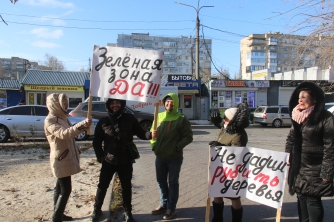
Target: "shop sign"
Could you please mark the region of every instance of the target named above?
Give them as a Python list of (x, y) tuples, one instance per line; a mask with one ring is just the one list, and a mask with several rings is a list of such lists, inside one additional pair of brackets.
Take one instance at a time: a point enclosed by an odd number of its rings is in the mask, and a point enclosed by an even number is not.
[(84, 87), (82, 86), (52, 86), (34, 85), (25, 85), (24, 88), (27, 91), (61, 91), (76, 92), (80, 92), (84, 91)]
[(192, 75), (168, 75), (168, 80), (171, 81), (171, 80), (174, 81), (188, 81), (192, 80)]
[(260, 73), (252, 74), (252, 78), (255, 79), (265, 78), (267, 76), (267, 72), (263, 72), (265, 73)]
[(199, 89), (200, 87), (200, 80), (194, 80), (192, 81), (168, 81), (167, 85), (165, 86), (174, 86), (178, 87), (179, 90), (186, 90)]
[(225, 86), (225, 81), (223, 80), (213, 80), (211, 83), (211, 87), (220, 88), (224, 88)]
[(243, 87), (247, 86), (245, 85), (245, 81), (243, 81), (237, 80), (239, 81), (226, 80), (225, 83), (226, 87)]
[(256, 80), (258, 81), (254, 80), (253, 81), (251, 80), (249, 81), (245, 81), (245, 83), (246, 87), (253, 88), (269, 88), (270, 86), (270, 82), (267, 80)]

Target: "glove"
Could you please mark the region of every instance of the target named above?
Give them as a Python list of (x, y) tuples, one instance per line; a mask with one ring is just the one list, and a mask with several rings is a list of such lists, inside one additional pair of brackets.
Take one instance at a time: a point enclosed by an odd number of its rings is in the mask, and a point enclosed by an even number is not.
[(218, 109), (214, 110), (211, 112), (211, 118), (215, 118), (220, 117), (220, 113)]
[(224, 146), (226, 145), (219, 143), (221, 142), (216, 141), (213, 141), (209, 142), (209, 144), (211, 147), (215, 146), (213, 147), (220, 146)]
[(97, 160), (100, 164), (101, 163), (104, 161), (104, 155), (103, 157), (97, 158)]

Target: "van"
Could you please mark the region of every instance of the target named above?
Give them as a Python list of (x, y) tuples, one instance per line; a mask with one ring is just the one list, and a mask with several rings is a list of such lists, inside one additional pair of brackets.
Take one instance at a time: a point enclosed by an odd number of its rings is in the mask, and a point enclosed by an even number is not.
[(259, 106), (254, 112), (254, 122), (259, 124), (263, 126), (272, 125), (272, 126), (277, 128), (283, 126), (290, 126), (292, 125), (291, 118), (289, 112), (288, 106)]

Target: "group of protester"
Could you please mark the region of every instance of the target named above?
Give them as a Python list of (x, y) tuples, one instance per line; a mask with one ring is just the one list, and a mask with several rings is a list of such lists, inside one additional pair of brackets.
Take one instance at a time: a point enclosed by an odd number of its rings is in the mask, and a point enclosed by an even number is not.
[[(179, 179), (181, 167), (183, 160), (183, 148), (193, 141), (193, 134), (190, 123), (186, 116), (178, 112), (179, 101), (177, 94), (169, 93), (162, 100), (166, 111), (157, 114), (157, 127), (152, 126), (151, 132), (146, 132), (133, 115), (124, 112), (125, 100), (109, 98), (105, 103), (108, 115), (100, 119), (96, 127), (93, 141), (93, 145), (97, 159), (101, 164), (101, 170), (95, 198), (94, 210), (91, 216), (91, 221), (98, 221), (102, 213), (101, 208), (112, 177), (117, 172), (121, 183), (126, 222), (134, 222), (131, 201), (132, 197), (131, 182), (133, 170), (133, 164), (139, 157), (139, 153), (133, 141), (134, 135), (143, 140), (150, 140), (152, 149), (156, 156), (155, 165), (157, 182), (160, 194), (160, 202), (158, 207), (152, 210), (152, 214), (164, 214), (163, 219), (168, 220), (174, 217), (179, 195)], [(305, 82), (298, 85), (292, 94), (289, 104), (290, 112), (292, 119), (292, 127), (287, 137), (285, 151), (289, 153), (289, 164), (288, 181), (289, 191), (291, 195), (297, 194), (297, 198), (299, 221), (320, 222), (324, 219), (324, 210), (321, 198), (334, 195), (333, 183), (334, 165), (334, 116), (324, 108), (325, 98), (322, 89), (316, 84), (309, 82)], [(79, 163), (79, 150), (74, 141), (74, 137), (87, 129), (93, 123), (90, 117), (72, 127), (67, 117), (68, 100), (66, 95), (54, 93), (47, 97), (47, 106), (49, 110), (49, 114), (45, 120), (45, 132), (51, 148), (50, 161), (52, 171), (57, 180), (54, 195), (54, 213), (52, 218), (53, 222), (71, 220), (71, 217), (64, 215), (64, 211), (71, 191), (71, 176), (81, 171)], [(217, 140), (209, 142), (209, 146), (228, 146), (243, 147), (247, 146), (248, 138), (245, 128), (249, 125), (247, 104), (241, 103), (225, 111), (222, 119), (219, 112), (211, 112), (211, 122), (220, 129)], [(243, 210), (240, 198), (224, 197), (231, 200), (232, 222), (242, 222)], [(212, 222), (223, 222), (224, 202), (222, 197), (215, 197), (213, 201), (213, 214)]]

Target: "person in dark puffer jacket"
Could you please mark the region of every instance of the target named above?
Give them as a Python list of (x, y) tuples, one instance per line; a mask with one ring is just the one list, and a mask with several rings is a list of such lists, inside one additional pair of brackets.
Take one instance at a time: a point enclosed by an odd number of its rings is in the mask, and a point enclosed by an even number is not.
[(333, 196), (334, 192), (333, 187), (334, 159), (334, 119), (333, 115), (325, 109), (325, 98), (323, 90), (317, 85), (311, 82), (303, 82), (295, 89), (291, 96), (289, 104), (289, 109), (292, 120), (292, 127), (287, 137), (285, 151), (290, 153), (288, 180), (289, 192), (292, 195), (297, 194), (298, 202), (298, 207), (299, 221), (322, 222), (324, 217), (324, 212), (321, 197)]
[(133, 170), (133, 164), (138, 157), (139, 159), (139, 154), (133, 140), (134, 135), (143, 140), (147, 140), (151, 139), (151, 134), (143, 129), (137, 119), (130, 113), (125, 113), (126, 100), (108, 98), (105, 104), (106, 109), (108, 112), (108, 116), (101, 118), (97, 124), (94, 135), (93, 144), (94, 149), (97, 159), (102, 165), (99, 179), (98, 188), (96, 194), (94, 206), (94, 210), (91, 216), (91, 221), (99, 221), (99, 219), (102, 214), (101, 208), (108, 188), (114, 173), (117, 172), (121, 183), (122, 191), (123, 205), (125, 213), (126, 222), (136, 222), (132, 215), (132, 207), (131, 203), (132, 199), (132, 189), (131, 182)]
[[(217, 140), (209, 143), (210, 146), (232, 146), (245, 147), (248, 141), (248, 137), (245, 128), (249, 126), (249, 113), (247, 104), (243, 103), (238, 103), (235, 108), (230, 108), (225, 111), (223, 120), (220, 115), (219, 110), (212, 112), (211, 116), (211, 120), (214, 125), (220, 129)], [(242, 222), (243, 209), (241, 204), (240, 197), (234, 198), (224, 197), (232, 201), (231, 211), (232, 209), (232, 222)], [(222, 222), (223, 218), (224, 202), (222, 197), (215, 197), (213, 202), (213, 210), (214, 214), (212, 222)]]

